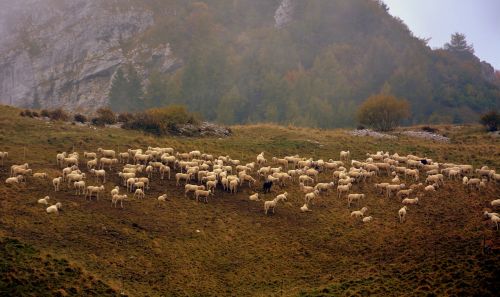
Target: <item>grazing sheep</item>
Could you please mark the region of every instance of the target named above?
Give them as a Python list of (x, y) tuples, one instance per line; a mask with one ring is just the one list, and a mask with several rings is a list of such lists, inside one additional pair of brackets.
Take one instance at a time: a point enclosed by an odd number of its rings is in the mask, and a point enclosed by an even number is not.
[(162, 195), (157, 198), (158, 202), (158, 205), (161, 205), (161, 203), (166, 203), (166, 202), (168, 198), (167, 199), (167, 194), (164, 194)]
[(389, 198), (391, 197), (393, 193), (405, 188), (405, 184), (401, 184), (399, 185), (388, 185), (386, 188), (386, 197)]
[(41, 204), (48, 205), (48, 201), (50, 198), (49, 196), (45, 196), (44, 198), (38, 200), (38, 203)]
[(313, 203), (314, 199), (318, 197), (320, 193), (318, 190), (313, 190), (315, 191), (305, 194), (305, 195), (304, 199), (305, 203), (309, 205), (311, 203)]
[(16, 170), (21, 170), (19, 169), (25, 170), (29, 168), (29, 167), (28, 163), (24, 163), (26, 164), (18, 165), (12, 165), (10, 169), (10, 176), (12, 177), (16, 175), (17, 175)]
[(349, 194), (347, 197), (348, 207), (350, 207), (351, 203), (355, 201), (356, 200), (358, 201), (365, 198), (365, 194)]
[(58, 213), (62, 208), (62, 204), (59, 202), (54, 205), (47, 207), (46, 210), (47, 213)]
[(486, 212), (485, 210), (483, 214), (485, 218), (490, 219), (491, 217), (492, 216), (496, 216), (500, 217), (500, 214), (496, 213), (491, 213), (487, 211)]
[(101, 148), (98, 148), (97, 151), (99, 153), (104, 157), (112, 158), (116, 158), (115, 157), (116, 154), (114, 150), (105, 150)]
[(176, 185), (179, 186), (180, 186), (180, 181), (183, 180), (184, 180), (186, 185), (191, 178), (191, 174), (178, 173), (175, 175), (176, 179)]
[(408, 197), (410, 197), (410, 196), (413, 191), (411, 188), (410, 189), (402, 190), (398, 191), (396, 195), (396, 197), (400, 199)]
[(94, 152), (88, 152), (84, 151), (83, 156), (84, 154), (84, 158), (91, 159), (95, 159), (97, 158), (97, 154)]
[(409, 210), (407, 206), (403, 206), (398, 212), (400, 221), (400, 223), (402, 223), (406, 220), (405, 219), (407, 213), (407, 210)]
[(132, 197), (137, 198), (135, 197), (142, 199), (146, 198), (145, 197), (145, 194), (143, 190), (139, 189), (136, 189), (134, 193), (134, 196)]
[(35, 178), (39, 178), (46, 179), (48, 177), (47, 173), (43, 172), (36, 172), (38, 173), (34, 173), (33, 176)]
[(199, 201), (199, 197), (204, 197), (205, 203), (208, 203), (208, 196), (210, 195), (214, 195), (211, 190), (206, 190), (208, 191), (202, 190), (196, 190), (195, 193), (195, 197), (197, 202)]
[(497, 200), (494, 200), (490, 202), (491, 206), (500, 206), (500, 199), (495, 199)]
[(118, 160), (114, 158), (109, 158), (103, 157), (99, 159), (100, 169), (105, 169), (106, 166), (108, 166), (109, 170), (112, 170), (112, 165), (118, 163)]
[(430, 185), (425, 187), (424, 190), (427, 192), (435, 192), (436, 190), (436, 184), (432, 185)]
[(186, 184), (185, 187), (185, 197), (187, 197), (187, 194), (190, 192), (194, 192), (198, 190), (205, 190), (205, 186), (203, 185), (197, 186), (199, 185)]
[(52, 181), (54, 188), (55, 192), (59, 191), (59, 188), (62, 182), (63, 178), (61, 177), (56, 177), (58, 178), (54, 178)]
[(299, 182), (304, 184), (305, 185), (312, 184), (314, 183), (314, 179), (307, 175), (300, 175), (299, 178)]
[(236, 179), (229, 181), (229, 189), (230, 193), (236, 194), (238, 186), (239, 183), (237, 179)]
[(377, 183), (374, 185), (378, 193), (381, 194), (383, 193), (387, 186), (389, 186), (389, 183)]
[(345, 185), (339, 185), (337, 188), (337, 193), (338, 198), (341, 198), (344, 193), (347, 194), (349, 191), (352, 185), (350, 182), (349, 184)]
[(121, 208), (123, 208), (123, 201), (127, 199), (127, 195), (126, 194), (122, 195), (116, 194), (112, 196), (112, 206), (114, 205), (115, 209), (116, 207), (118, 202), (120, 202)]
[(266, 216), (268, 212), (272, 207), (273, 215), (275, 212), (275, 208), (278, 202), (282, 200), (285, 201), (287, 200), (288, 193), (286, 192), (284, 193), (279, 195), (274, 199), (270, 201), (265, 201), (264, 204), (264, 208), (265, 214)]
[(360, 218), (362, 218), (364, 215), (368, 210), (368, 208), (367, 207), (363, 207), (361, 210), (357, 211), (355, 211), (351, 212), (351, 217)]
[(363, 223), (367, 223), (372, 221), (373, 219), (373, 217), (371, 216), (367, 216), (369, 217), (364, 217), (362, 220)]
[(114, 186), (116, 187), (112, 189), (111, 192), (111, 197), (115, 196), (113, 195), (117, 195), (119, 194), (119, 190), (120, 190), (119, 186)]
[(347, 151), (341, 151), (340, 154), (340, 161), (343, 161), (348, 162), (350, 159), (350, 152), (349, 150)]
[(335, 185), (334, 181), (329, 183), (319, 183), (313, 188), (316, 190), (323, 191), (327, 191), (325, 192), (329, 193), (329, 190), (333, 188)]
[(106, 183), (106, 171), (103, 169), (99, 170), (91, 169), (90, 172), (96, 177), (96, 181), (99, 182), (99, 178), (101, 178), (104, 180), (101, 182)]
[(254, 201), (260, 201), (259, 196), (259, 194), (257, 193), (255, 193), (249, 196), (249, 200)]
[(310, 186), (306, 186), (302, 183), (299, 183), (300, 189), (300, 191), (304, 192), (306, 194), (314, 191), (315, 190), (314, 187)]
[(160, 178), (163, 180), (166, 173), (168, 173), (168, 178), (170, 181), (171, 175), (171, 171), (170, 167), (166, 165), (162, 165), (160, 168)]
[(401, 201), (403, 202), (401, 203), (410, 205), (413, 204), (418, 204), (419, 198), (412, 198), (414, 199), (408, 198), (406, 198)]
[(490, 220), (494, 223), (495, 223), (497, 231), (499, 230), (500, 217), (494, 215), (490, 217)]
[(87, 166), (88, 170), (91, 170), (97, 168), (98, 162), (98, 160), (97, 159), (93, 159), (88, 161), (87, 162)]

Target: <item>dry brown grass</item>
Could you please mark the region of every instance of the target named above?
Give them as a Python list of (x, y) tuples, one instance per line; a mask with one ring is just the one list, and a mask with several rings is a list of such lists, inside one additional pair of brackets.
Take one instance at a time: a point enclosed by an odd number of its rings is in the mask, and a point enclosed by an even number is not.
[[(394, 199), (388, 200), (375, 194), (371, 186), (355, 187), (354, 192), (365, 192), (368, 198), (348, 209), (345, 199), (337, 199), (335, 193), (321, 197), (311, 213), (304, 214), (299, 212), (303, 197), (295, 185), (285, 188), (291, 195), (289, 202), (278, 205), (275, 215), (264, 216), (262, 203), (250, 202), (247, 197), (252, 191), (245, 186), (236, 196), (220, 192), (206, 204), (184, 198), (182, 189), (175, 187), (175, 181), (155, 182), (144, 201), (126, 201), (124, 210), (112, 208), (108, 196), (98, 201), (86, 201), (64, 187), (62, 192), (54, 193), (49, 181), (31, 181), (25, 185), (10, 186), (0, 183), (0, 237), (13, 237), (71, 261), (118, 291), (122, 289), (131, 296), (295, 296), (301, 294), (310, 296), (393, 295), (490, 295), (499, 290), (494, 272), (498, 274), (499, 256), (482, 254), (481, 242), (483, 235), (498, 239), (498, 233), (482, 219), (482, 212), (490, 200), (500, 197), (499, 187), (492, 185), (483, 193), (465, 191), (459, 182), (450, 182), (434, 195), (426, 195), (419, 206), (410, 206), (406, 224), (398, 224), (397, 211), (402, 205)], [(225, 155), (251, 162), (259, 152), (265, 151), (267, 157), (294, 154), (326, 159), (338, 159), (339, 150), (350, 149), (354, 158), (363, 159), (366, 152), (385, 150), (426, 155), (440, 161), (452, 161), (500, 168), (500, 147), (498, 142), (479, 132), (479, 128), (449, 129), (450, 145), (402, 137), (397, 140), (382, 140), (350, 136), (340, 130), (320, 130), (295, 127), (291, 129), (273, 125), (233, 126), (234, 135), (226, 139), (206, 138), (158, 138), (119, 129), (93, 129), (18, 117), (14, 109), (0, 107), (0, 150), (11, 152), (6, 165), (0, 168), (0, 181), (6, 179), (9, 165), (28, 161), (36, 170), (56, 174), (55, 155), (57, 151), (87, 151), (102, 147), (123, 150), (129, 147), (171, 146), (182, 152), (197, 148), (209, 153)], [(48, 215), (36, 200), (50, 194), (52, 202), (62, 201), (64, 209), (59, 215)], [(374, 221), (366, 226), (351, 219), (349, 212), (367, 205)], [(170, 199), (164, 207), (158, 207), (155, 197), (166, 191)], [(106, 194), (118, 180), (114, 176), (106, 185)], [(274, 187), (274, 193), (264, 195), (267, 201), (282, 190)], [(328, 181), (331, 174), (321, 174), (321, 181)], [(388, 180), (383, 176), (375, 181)], [(28, 150), (24, 159), (24, 146)]]

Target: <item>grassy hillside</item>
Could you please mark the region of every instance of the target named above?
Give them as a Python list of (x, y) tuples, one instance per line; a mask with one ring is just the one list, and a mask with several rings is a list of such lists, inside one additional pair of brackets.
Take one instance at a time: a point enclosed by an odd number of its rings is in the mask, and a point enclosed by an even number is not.
[[(387, 199), (375, 194), (372, 186), (355, 186), (353, 191), (367, 193), (367, 199), (348, 210), (345, 199), (337, 199), (335, 192), (321, 197), (313, 207), (312, 213), (300, 213), (303, 197), (295, 183), (283, 189), (274, 188), (273, 193), (264, 195), (265, 200), (270, 200), (277, 194), (286, 190), (291, 194), (287, 203), (278, 205), (275, 215), (263, 216), (263, 202), (248, 201), (249, 188), (243, 187), (236, 196), (219, 191), (207, 204), (195, 202), (193, 198), (185, 198), (173, 180), (160, 182), (156, 177), (144, 200), (126, 200), (124, 209), (112, 208), (108, 192), (119, 181), (115, 174), (106, 185), (106, 196), (98, 201), (87, 201), (64, 186), (63, 191), (55, 193), (50, 182), (30, 179), (26, 185), (10, 186), (4, 184), (10, 165), (29, 162), (34, 171), (46, 171), (53, 177), (58, 174), (54, 156), (61, 151), (94, 151), (99, 147), (123, 151), (129, 147), (170, 146), (181, 152), (197, 149), (216, 155), (228, 155), (243, 161), (253, 161), (258, 153), (265, 151), (268, 158), (293, 154), (315, 158), (338, 159), (339, 150), (350, 149), (354, 159), (365, 159), (365, 153), (386, 150), (403, 154), (413, 153), (425, 155), (439, 161), (451, 161), (500, 168), (499, 141), (486, 135), (476, 126), (438, 128), (452, 140), (449, 144), (432, 142), (400, 136), (395, 141), (351, 136), (340, 130), (318, 130), (268, 125), (233, 126), (233, 136), (226, 138), (158, 138), (119, 129), (82, 127), (19, 117), (16, 108), (0, 107), (0, 151), (10, 151), (9, 157), (0, 171), (0, 236), (4, 244), (6, 237), (13, 238), (80, 267), (112, 289), (133, 296), (245, 296), (458, 295), (492, 295), (499, 290), (497, 279), (500, 255), (483, 255), (481, 245), (483, 237), (499, 240), (498, 234), (481, 216), (490, 201), (500, 196), (499, 186), (491, 185), (482, 193), (466, 191), (459, 182), (447, 182), (443, 189), (432, 195), (424, 195), (419, 206), (410, 206), (406, 224), (398, 224), (397, 211), (402, 205), (395, 199)], [(364, 226), (349, 217), (349, 212), (367, 205), (375, 221)], [(43, 207), (35, 202), (46, 195), (50, 195), (52, 203), (63, 202), (63, 211), (58, 215), (47, 215)], [(158, 206), (155, 198), (165, 191), (170, 197), (166, 205)], [(66, 282), (58, 282), (56, 286), (80, 288), (69, 277)], [(330, 174), (322, 173), (319, 181), (330, 181)], [(40, 260), (28, 257), (23, 263)], [(94, 178), (88, 178), (88, 184), (94, 184)], [(51, 281), (41, 278), (40, 282), (45, 284)], [(381, 176), (375, 182), (389, 179)]]

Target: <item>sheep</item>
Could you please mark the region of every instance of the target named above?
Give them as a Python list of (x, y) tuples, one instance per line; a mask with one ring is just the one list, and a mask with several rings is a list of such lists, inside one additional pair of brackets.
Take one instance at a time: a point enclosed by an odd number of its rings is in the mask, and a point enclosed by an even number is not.
[(79, 173), (71, 173), (67, 175), (66, 178), (68, 185), (68, 187), (73, 183), (76, 181), (80, 181), (86, 179), (86, 177), (85, 173), (77, 174)]
[(405, 188), (405, 184), (402, 184), (398, 185), (388, 185), (386, 188), (386, 197), (389, 198), (392, 196), (392, 193), (400, 190)]
[(405, 172), (405, 179), (411, 178), (410, 177), (416, 181), (418, 181), (419, 177), (419, 173), (418, 169), (406, 169)]
[(485, 218), (490, 219), (492, 215), (493, 216), (497, 216), (500, 217), (500, 214), (496, 213), (491, 213), (485, 210), (483, 214)]
[(76, 181), (73, 184), (74, 189), (75, 187), (75, 195), (80, 195), (85, 193), (85, 181)]
[(58, 178), (54, 178), (52, 181), (54, 188), (55, 192), (59, 191), (59, 188), (61, 183), (63, 179), (62, 177), (56, 177)]
[(437, 184), (433, 184), (435, 185), (429, 185), (424, 188), (425, 191), (428, 192), (435, 192), (437, 187), (436, 188)]
[(62, 167), (63, 165), (63, 160), (67, 155), (67, 153), (65, 152), (61, 152), (63, 153), (58, 153), (56, 156), (56, 162), (58, 166)]
[(407, 209), (408, 210), (410, 209), (406, 206), (403, 206), (398, 212), (400, 223), (402, 223), (406, 220), (405, 219), (407, 213)]
[(197, 190), (205, 190), (205, 186), (203, 185), (197, 186), (199, 185), (186, 184), (185, 187), (185, 197), (187, 197), (187, 194), (190, 192), (195, 192)]
[(185, 180), (186, 185), (189, 179), (190, 181), (191, 177), (191, 174), (178, 173), (175, 175), (176, 179), (176, 185), (179, 186), (180, 186), (180, 182), (181, 180)]
[(137, 196), (137, 198), (144, 199), (145, 195), (144, 191), (140, 189), (136, 189), (134, 193), (134, 196), (132, 197), (136, 198)]
[(32, 169), (28, 169), (20, 167), (16, 167), (12, 169), (11, 170), (11, 176), (13, 177), (19, 175), (31, 175), (32, 173)]
[(4, 165), (4, 161), (8, 156), (8, 152), (0, 152), (0, 161), (1, 161), (0, 165), (4, 166), (2, 165)]
[(333, 188), (335, 184), (334, 182), (329, 182), (331, 183), (318, 183), (314, 188), (315, 190), (324, 191), (329, 192), (329, 190)]
[(249, 196), (249, 200), (254, 201), (260, 201), (259, 196), (259, 194), (257, 193), (255, 193)]
[(29, 167), (28, 163), (24, 163), (26, 164), (18, 165), (12, 165), (10, 169), (10, 176), (13, 177), (13, 176), (17, 174), (16, 173), (15, 171), (21, 169), (28, 169)]
[(412, 198), (414, 199), (408, 198), (406, 198), (402, 200), (403, 205), (404, 204), (409, 204), (407, 205), (414, 204), (418, 204), (419, 198)]
[(350, 152), (349, 150), (347, 151), (341, 151), (340, 154), (340, 161), (344, 161), (348, 162), (350, 158)]
[(120, 162), (120, 163), (124, 164), (129, 162), (130, 158), (130, 154), (127, 152), (123, 152), (118, 154), (118, 158)]
[(272, 207), (273, 215), (275, 212), (275, 208), (278, 202), (282, 200), (285, 201), (287, 200), (288, 193), (286, 192), (284, 193), (279, 195), (274, 199), (270, 201), (265, 201), (264, 203), (264, 207), (265, 215), (267, 215), (270, 208), (271, 209)]
[(468, 178), (467, 176), (464, 176), (462, 180), (462, 184), (467, 186), (468, 184), (469, 179)]
[(387, 186), (389, 186), (389, 183), (377, 183), (374, 185), (378, 193), (381, 194), (383, 193)]
[(48, 201), (50, 198), (49, 196), (45, 196), (45, 197), (38, 200), (38, 203), (41, 204), (48, 205)]
[(373, 217), (371, 216), (367, 216), (369, 217), (364, 217), (362, 220), (363, 223), (367, 223), (372, 221), (373, 219)]
[(410, 189), (404, 190), (399, 190), (396, 195), (396, 197), (402, 199), (400, 198), (410, 197), (410, 196), (413, 191), (411, 188)]
[(8, 184), (18, 184), (20, 182), (20, 178), (17, 176), (15, 177), (10, 177), (5, 180), (5, 183)]
[(497, 215), (492, 215), (490, 218), (490, 220), (494, 223), (495, 223), (497, 231), (499, 230), (500, 217), (496, 216)]
[(129, 197), (125, 194), (121, 195), (117, 194), (113, 195), (112, 196), (112, 206), (114, 205), (115, 209), (116, 207), (118, 202), (120, 202), (121, 208), (123, 208), (123, 201), (127, 199)]
[(312, 203), (316, 197), (318, 197), (320, 193), (318, 190), (315, 190), (315, 191), (305, 194), (304, 200), (306, 204)]
[(215, 192), (218, 182), (219, 181), (216, 180), (212, 181), (207, 181), (206, 186), (207, 184), (207, 189), (213, 191), (211, 192)]
[(99, 153), (104, 157), (112, 158), (116, 158), (115, 157), (116, 154), (114, 150), (105, 150), (101, 148), (98, 148), (97, 151)]
[(241, 176), (240, 181), (240, 186), (246, 181), (248, 182), (248, 186), (251, 188), (252, 187), (252, 183), (256, 183), (256, 180), (251, 176), (247, 174), (245, 174)]
[(45, 179), (48, 177), (47, 173), (43, 172), (36, 172), (38, 173), (34, 173), (33, 176), (34, 178), (38, 178)]
[(204, 191), (206, 190), (196, 190), (195, 193), (195, 197), (197, 202), (199, 201), (199, 197), (204, 197), (205, 201), (205, 203), (208, 203), (208, 196), (210, 195), (214, 195), (212, 191), (210, 190)]
[(145, 183), (142, 181), (136, 181), (133, 185), (133, 189), (141, 189), (144, 193), (145, 191)]
[(349, 194), (347, 197), (348, 207), (350, 207), (351, 203), (356, 200), (358, 200), (358, 201), (365, 198), (365, 194)]
[(84, 154), (84, 158), (91, 159), (95, 159), (97, 158), (97, 154), (94, 152), (88, 152), (84, 151), (83, 156)]
[(99, 170), (91, 169), (90, 172), (96, 177), (96, 181), (99, 182), (99, 178), (102, 177), (103, 181), (103, 183), (106, 183), (106, 171), (103, 169)]
[(89, 198), (90, 201), (92, 197), (95, 193), (96, 199), (97, 201), (99, 197), (99, 193), (100, 193), (104, 191), (104, 186), (100, 185), (102, 186), (87, 186), (86, 192), (85, 195), (85, 199)]
[(495, 199), (497, 200), (494, 200), (490, 202), (491, 206), (494, 206), (492, 207), (496, 206), (500, 206), (500, 199)]
[(160, 178), (163, 180), (166, 173), (168, 174), (168, 178), (170, 181), (171, 175), (171, 171), (170, 167), (166, 165), (162, 165), (160, 168)]
[(66, 157), (68, 158), (63, 158), (62, 163), (65, 167), (66, 166), (78, 165), (79, 160), (77, 159), (79, 158), (73, 157)]
[(361, 210), (357, 211), (355, 211), (351, 212), (351, 217), (360, 218), (362, 218), (364, 215), (368, 210), (368, 208), (367, 207), (363, 207)]
[(339, 198), (341, 198), (344, 193), (348, 193), (352, 185), (350, 182), (349, 184), (345, 185), (339, 185), (337, 188), (338, 199)]
[(160, 196), (156, 199), (158, 200), (158, 205), (161, 205), (161, 203), (166, 203), (167, 199), (168, 199), (167, 194), (164, 194)]
[(302, 183), (299, 183), (300, 188), (300, 192), (301, 191), (307, 194), (308, 193), (313, 192), (315, 190), (314, 187), (310, 186), (306, 186)]
[(469, 188), (477, 187), (475, 188), (478, 190), (480, 190), (480, 186), (481, 180), (478, 178), (472, 178), (468, 180), (467, 184)]
[(314, 183), (314, 179), (307, 175), (300, 175), (299, 178), (299, 182), (304, 184), (305, 185), (311, 184)]
[(118, 160), (114, 158), (110, 159), (110, 158), (103, 157), (99, 159), (100, 169), (105, 169), (106, 164), (109, 168), (109, 170), (112, 170), (112, 165), (118, 163)]
[(300, 207), (301, 212), (311, 212), (312, 210), (308, 208), (308, 206), (306, 202), (302, 207)]
[(229, 189), (230, 193), (236, 194), (238, 186), (239, 183), (237, 179), (233, 180), (232, 179), (229, 183)]
[(46, 208), (46, 212), (50, 214), (51, 213), (58, 213), (62, 208), (62, 204), (59, 202), (58, 202), (54, 205), (50, 206)]

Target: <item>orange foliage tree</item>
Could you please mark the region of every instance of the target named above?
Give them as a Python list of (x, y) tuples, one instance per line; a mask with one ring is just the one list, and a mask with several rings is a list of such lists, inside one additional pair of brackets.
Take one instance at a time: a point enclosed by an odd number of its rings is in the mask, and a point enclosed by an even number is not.
[(391, 130), (398, 125), (400, 121), (410, 116), (410, 106), (407, 100), (397, 98), (391, 95), (386, 95), (381, 94), (377, 95), (373, 95), (361, 104), (357, 111), (357, 116), (358, 120), (361, 124), (369, 126), (377, 130), (383, 131), (387, 131)]

